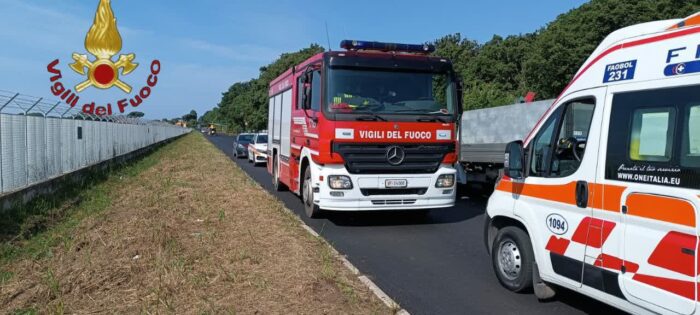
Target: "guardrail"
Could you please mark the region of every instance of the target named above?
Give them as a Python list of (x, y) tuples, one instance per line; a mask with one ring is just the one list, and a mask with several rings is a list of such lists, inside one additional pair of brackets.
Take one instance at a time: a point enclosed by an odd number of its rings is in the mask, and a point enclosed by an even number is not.
[(61, 102), (54, 102), (30, 96), (0, 90), (0, 195), (5, 195), (114, 158), (187, 133), (191, 130), (161, 122), (145, 120), (123, 116), (97, 116), (83, 113), (78, 109)]

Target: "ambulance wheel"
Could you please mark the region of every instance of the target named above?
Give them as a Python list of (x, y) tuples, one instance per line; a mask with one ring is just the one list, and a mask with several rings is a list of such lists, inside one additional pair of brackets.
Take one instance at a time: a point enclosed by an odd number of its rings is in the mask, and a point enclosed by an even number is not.
[(528, 235), (522, 229), (512, 226), (508, 226), (499, 230), (496, 236), (491, 252), (493, 268), (500, 283), (508, 289), (514, 292), (522, 292), (532, 288), (533, 280), (533, 275), (532, 275), (534, 256)]
[(302, 190), (302, 199), (304, 204), (306, 216), (310, 218), (315, 218), (319, 217), (321, 211), (319, 207), (313, 203), (314, 198), (314, 194), (312, 186), (311, 173), (310, 167), (306, 167), (304, 175), (303, 185)]
[(273, 186), (275, 191), (284, 191), (286, 187), (285, 187), (283, 183), (280, 182), (278, 165), (279, 163), (276, 156), (273, 159), (272, 163), (273, 173), (272, 180)]

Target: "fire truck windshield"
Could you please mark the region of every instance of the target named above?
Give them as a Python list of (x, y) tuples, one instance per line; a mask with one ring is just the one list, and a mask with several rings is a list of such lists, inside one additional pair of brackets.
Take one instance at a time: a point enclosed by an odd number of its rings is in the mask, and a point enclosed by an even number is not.
[(456, 96), (455, 85), (447, 73), (437, 73), (415, 72), (336, 68), (331, 68), (329, 72), (327, 93), (328, 101), (327, 111), (331, 113), (391, 115), (410, 115), (414, 114), (427, 115), (453, 115), (455, 110)]

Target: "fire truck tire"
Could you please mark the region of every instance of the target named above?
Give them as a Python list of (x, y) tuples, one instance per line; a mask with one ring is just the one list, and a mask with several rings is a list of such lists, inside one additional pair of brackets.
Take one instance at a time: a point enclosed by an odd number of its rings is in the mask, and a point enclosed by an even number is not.
[(514, 292), (522, 292), (531, 289), (533, 284), (533, 268), (534, 256), (529, 237), (522, 229), (512, 226), (508, 226), (499, 230), (497, 234), (491, 251), (492, 265), (499, 281), (504, 287)]
[(313, 189), (311, 186), (311, 171), (310, 167), (306, 167), (304, 174), (304, 177), (302, 189), (302, 200), (304, 204), (306, 216), (310, 218), (315, 218), (319, 217), (321, 211), (319, 207), (313, 203), (314, 195)]
[(274, 156), (272, 163), (273, 173), (272, 180), (273, 186), (275, 191), (284, 191), (286, 187), (283, 183), (280, 182), (279, 176), (279, 172), (277, 156)]

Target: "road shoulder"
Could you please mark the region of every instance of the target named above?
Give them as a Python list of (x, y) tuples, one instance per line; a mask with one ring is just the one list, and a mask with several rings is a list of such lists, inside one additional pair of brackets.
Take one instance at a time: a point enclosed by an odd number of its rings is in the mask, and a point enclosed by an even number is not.
[(112, 178), (103, 183), (108, 203), (104, 210), (87, 216), (44, 257), (24, 257), (0, 267), (9, 277), (3, 280), (0, 290), (0, 309), (4, 312), (31, 310), (41, 313), (56, 312), (83, 313), (87, 312), (268, 313), (321, 313), (362, 314), (391, 313), (397, 311), (387, 307), (346, 267), (335, 251), (326, 242), (307, 233), (296, 216), (292, 214), (275, 198), (262, 189), (201, 135), (191, 134), (159, 150), (162, 158), (153, 165), (132, 176)]

